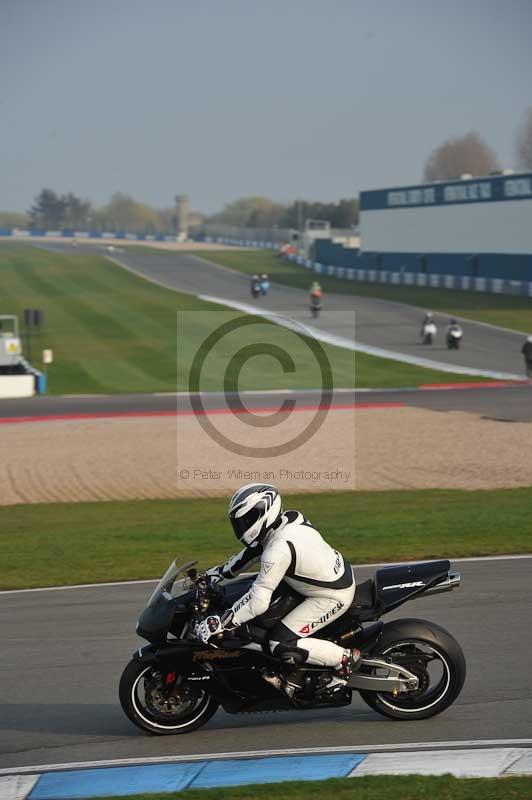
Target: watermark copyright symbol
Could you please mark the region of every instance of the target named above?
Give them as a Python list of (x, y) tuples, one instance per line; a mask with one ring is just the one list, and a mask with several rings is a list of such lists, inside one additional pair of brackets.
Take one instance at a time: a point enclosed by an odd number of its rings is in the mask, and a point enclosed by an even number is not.
[(190, 477), (190, 473), (189, 470), (185, 469), (181, 469), (179, 475), (180, 473), (180, 477), (182, 480), (186, 480)]
[[(220, 431), (212, 422), (200, 394), (201, 375), (204, 364), (211, 351), (225, 337), (238, 331), (240, 338), (245, 339), (250, 327), (272, 326), (274, 321), (250, 316), (241, 316), (219, 325), (202, 341), (193, 358), (189, 374), (189, 390), (192, 409), (198, 422), (211, 439), (229, 451), (238, 455), (255, 458), (268, 458), (287, 454), (307, 442), (322, 426), (332, 403), (333, 389), (333, 377), (331, 365), (323, 346), (301, 325), (292, 320), (285, 320), (292, 336), (296, 337), (293, 350), (301, 350), (301, 342), (310, 351), (319, 371), (320, 392), (316, 411), (304, 430), (283, 443), (272, 446), (261, 446), (255, 438), (253, 446), (234, 441)], [(244, 423), (255, 428), (270, 428), (285, 421), (295, 409), (296, 401), (292, 399), (285, 399), (273, 414), (252, 414), (243, 403), (238, 388), (240, 373), (250, 359), (257, 356), (269, 356), (277, 361), (284, 373), (296, 373), (296, 365), (290, 352), (283, 346), (262, 340), (253, 343), (245, 342), (232, 355), (226, 367), (223, 379), (224, 395), (227, 406)], [(188, 470), (181, 470), (181, 479), (186, 479), (190, 476)]]

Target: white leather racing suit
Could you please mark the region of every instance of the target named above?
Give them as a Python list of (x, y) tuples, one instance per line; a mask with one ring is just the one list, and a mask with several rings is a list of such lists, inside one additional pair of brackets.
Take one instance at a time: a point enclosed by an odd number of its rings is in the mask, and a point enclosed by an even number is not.
[(351, 565), (340, 553), (327, 544), (318, 531), (298, 511), (287, 511), (268, 535), (264, 545), (250, 546), (233, 556), (222, 566), (208, 571), (221, 573), (226, 578), (234, 577), (246, 567), (260, 558), (260, 570), (249, 591), (232, 605), (232, 624), (239, 626), (264, 613), (269, 607), (273, 592), (283, 579), (306, 599), (270, 631), (270, 648), (280, 654), (283, 648), (296, 646), (306, 651), (310, 663), (331, 667), (339, 667), (346, 650), (331, 642), (313, 637), (315, 633), (345, 612), (353, 601), (355, 590), (355, 581)]

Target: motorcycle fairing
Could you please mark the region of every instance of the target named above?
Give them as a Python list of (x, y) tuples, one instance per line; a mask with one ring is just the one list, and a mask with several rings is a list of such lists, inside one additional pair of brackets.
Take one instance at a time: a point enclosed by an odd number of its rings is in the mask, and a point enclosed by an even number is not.
[(375, 578), (375, 597), (376, 603), (384, 612), (394, 608), (442, 580), (448, 575), (450, 568), (450, 562), (446, 559), (437, 561), (423, 562), (413, 564), (385, 567), (377, 570)]

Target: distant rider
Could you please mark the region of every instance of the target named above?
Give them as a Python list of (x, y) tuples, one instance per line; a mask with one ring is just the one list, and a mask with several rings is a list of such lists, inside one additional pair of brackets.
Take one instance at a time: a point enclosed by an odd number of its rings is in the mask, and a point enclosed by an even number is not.
[(450, 318), (447, 334), (448, 336), (455, 334), (461, 336), (463, 332), (461, 327), (459, 323), (454, 318)]
[(524, 357), (525, 363), (525, 367), (526, 373), (529, 378), (532, 378), (532, 336), (528, 336), (522, 347), (521, 351)]
[(434, 325), (434, 331), (435, 329), (435, 321), (433, 313), (428, 310), (425, 314), (421, 327), (421, 331), (420, 333), (422, 340), (426, 334), (426, 329), (428, 325)]
[(430, 324), (434, 324), (434, 317), (432, 312), (428, 311), (425, 314), (421, 327), (421, 334), (423, 337), (426, 325)]
[(253, 297), (257, 297), (259, 295), (260, 291), (260, 280), (258, 274), (254, 274), (251, 278), (251, 293)]
[(220, 566), (211, 568), (207, 573), (216, 581), (232, 577), (260, 558), (260, 570), (249, 591), (240, 598), (220, 617), (211, 615), (197, 627), (197, 637), (206, 642), (213, 636), (246, 623), (265, 612), (269, 607), (273, 592), (283, 580), (305, 599), (269, 631), (269, 646), (272, 653), (281, 658), (295, 648), (301, 649), (304, 662), (336, 669), (336, 682), (345, 682), (354, 669), (359, 665), (360, 651), (345, 649), (327, 640), (316, 638), (312, 635), (346, 612), (352, 603), (355, 592), (355, 582), (352, 567), (342, 554), (332, 548), (306, 518), (298, 511), (283, 511), (281, 498), (276, 487), (267, 484), (254, 483), (243, 486), (232, 496), (229, 506), (229, 517), (236, 537), (244, 545), (244, 549)]
[(268, 291), (269, 287), (269, 278), (267, 273), (262, 273), (260, 276), (260, 290), (262, 295), (266, 295)]
[(321, 301), (323, 293), (322, 288), (319, 282), (315, 281), (311, 283), (310, 292), (310, 296), (311, 300), (316, 299)]

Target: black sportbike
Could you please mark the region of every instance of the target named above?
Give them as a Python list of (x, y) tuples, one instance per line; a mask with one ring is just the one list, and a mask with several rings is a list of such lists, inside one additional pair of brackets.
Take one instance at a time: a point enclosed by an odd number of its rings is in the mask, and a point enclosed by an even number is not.
[(220, 706), (228, 713), (242, 713), (339, 707), (349, 705), (355, 689), (370, 707), (392, 719), (417, 720), (434, 716), (449, 707), (459, 695), (465, 680), (466, 666), (461, 646), (447, 631), (432, 622), (409, 618), (383, 623), (378, 618), (409, 600), (450, 590), (460, 585), (460, 573), (451, 572), (447, 559), (378, 569), (374, 577), (358, 585), (352, 606), (339, 618), (320, 630), (318, 636), (348, 648), (360, 648), (363, 657), (359, 668), (345, 684), (333, 678), (333, 670), (305, 663), (306, 651), (294, 647), (283, 654), (283, 659), (271, 655), (267, 642), (268, 631), (304, 599), (283, 581), (278, 587), (267, 612), (248, 623), (205, 644), (194, 636), (195, 626), (209, 614), (220, 614), (250, 589), (255, 574), (216, 584), (195, 570), (195, 561), (179, 567), (173, 561), (138, 620), (137, 633), (150, 643), (137, 651), (122, 674), (119, 691), (121, 706), (130, 720), (149, 734), (177, 734), (190, 732), (204, 725)]

